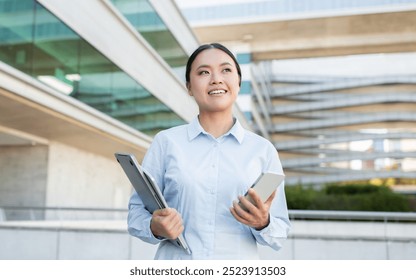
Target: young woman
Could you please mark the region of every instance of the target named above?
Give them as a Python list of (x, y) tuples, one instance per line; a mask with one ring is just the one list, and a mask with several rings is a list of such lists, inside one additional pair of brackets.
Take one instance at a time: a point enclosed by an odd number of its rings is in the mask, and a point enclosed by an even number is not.
[[(242, 197), (262, 172), (284, 173), (275, 148), (269, 141), (243, 128), (233, 116), (232, 107), (237, 98), (241, 83), (241, 72), (240, 67), (233, 54), (221, 44), (214, 43), (200, 46), (189, 58), (186, 68), (186, 84), (189, 94), (193, 96), (199, 108), (199, 114), (191, 123), (166, 130), (156, 135), (143, 161), (143, 168), (152, 175), (160, 188), (170, 208), (156, 211), (152, 215), (145, 208), (137, 193), (132, 194), (129, 205), (128, 229), (130, 234), (150, 243), (160, 244), (154, 259), (258, 259), (257, 243), (269, 246), (277, 250), (281, 248), (281, 241), (286, 239), (290, 227), (283, 183), (264, 203), (252, 189), (249, 193), (255, 204)], [(167, 241), (167, 239), (176, 239), (182, 232), (192, 252), (190, 256), (184, 250)], [(238, 203), (239, 199), (248, 211), (243, 210)]]

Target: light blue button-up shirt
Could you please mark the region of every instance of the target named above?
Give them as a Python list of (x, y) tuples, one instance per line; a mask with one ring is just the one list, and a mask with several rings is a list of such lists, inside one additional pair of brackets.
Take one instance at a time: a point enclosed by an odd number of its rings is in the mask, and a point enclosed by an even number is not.
[(189, 256), (185, 251), (169, 242), (158, 239), (153, 235), (150, 229), (151, 214), (145, 209), (139, 196), (134, 191), (129, 204), (128, 229), (130, 234), (152, 244), (160, 243), (155, 259), (258, 259), (257, 243), (269, 246), (277, 250), (281, 248), (282, 242), (287, 236), (290, 226), (283, 182), (279, 187), (270, 210), (270, 224), (262, 230), (258, 231), (238, 222), (232, 215), (229, 210), (234, 200), (245, 193), (262, 172), (273, 172), (283, 174), (282, 167), (275, 148), (269, 141), (245, 129), (237, 120), (229, 132), (218, 138), (214, 138), (201, 127), (197, 117), (189, 124), (176, 127), (161, 132), (156, 135), (143, 161), (142, 167), (153, 176), (169, 206), (176, 209), (181, 214), (184, 224), (184, 236), (192, 252)]

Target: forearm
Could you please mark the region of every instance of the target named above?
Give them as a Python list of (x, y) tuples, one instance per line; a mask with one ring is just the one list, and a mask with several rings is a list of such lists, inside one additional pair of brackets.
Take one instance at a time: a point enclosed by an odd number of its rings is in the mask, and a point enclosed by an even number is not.
[(270, 222), (265, 228), (261, 230), (257, 230), (251, 227), (251, 230), (258, 243), (262, 245), (267, 245), (277, 250), (282, 247), (282, 243), (287, 237), (291, 226), (289, 218), (284, 189), (284, 182), (279, 187), (277, 192), (276, 197), (272, 204), (270, 208), (269, 217)]
[(130, 198), (128, 218), (127, 220), (128, 222), (128, 230), (129, 234), (138, 238), (144, 241), (152, 244), (156, 244), (160, 242), (160, 239), (156, 238), (153, 234), (150, 228), (150, 224), (152, 216), (144, 207), (142, 203), (138, 199), (137, 193)]

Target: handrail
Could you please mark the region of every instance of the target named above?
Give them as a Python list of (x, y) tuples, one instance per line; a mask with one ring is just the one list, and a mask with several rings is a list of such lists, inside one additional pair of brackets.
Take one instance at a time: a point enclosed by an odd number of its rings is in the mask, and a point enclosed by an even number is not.
[[(416, 212), (389, 212), (367, 211), (350, 211), (328, 210), (288, 210), (290, 219), (295, 220), (309, 219), (318, 220), (343, 220), (347, 221), (351, 220), (384, 221), (416, 221)], [(49, 211), (47, 210), (56, 211), (79, 211), (102, 212), (119, 212), (128, 213), (128, 208), (104, 208), (94, 207), (90, 208), (86, 207), (51, 207), (29, 206), (0, 206), (0, 209), (4, 210)]]
[(113, 208), (85, 207), (52, 207), (32, 206), (1, 206), (0, 204), (0, 209), (11, 210), (35, 210), (42, 211), (51, 210), (55, 211), (59, 210), (64, 211), (90, 211), (109, 212), (126, 212), (129, 210), (126, 208)]
[(289, 210), (289, 217), (294, 220), (301, 219), (308, 219), (331, 220), (360, 220), (383, 221), (416, 221), (416, 212), (387, 212), (365, 211), (346, 211), (330, 210), (332, 211), (324, 210)]

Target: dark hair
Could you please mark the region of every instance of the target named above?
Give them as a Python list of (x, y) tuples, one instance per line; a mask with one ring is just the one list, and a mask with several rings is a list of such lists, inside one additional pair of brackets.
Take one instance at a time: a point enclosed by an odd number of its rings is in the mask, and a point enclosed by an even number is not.
[(208, 44), (205, 44), (200, 46), (192, 53), (187, 62), (185, 76), (187, 85), (190, 81), (190, 73), (192, 64), (198, 55), (200, 53), (205, 50), (210, 49), (217, 49), (221, 50), (230, 56), (234, 62), (236, 66), (238, 75), (239, 77), (239, 84), (241, 87), (241, 79), (242, 75), (241, 74), (241, 70), (239, 64), (237, 60), (230, 50), (221, 44), (219, 43), (212, 43)]

